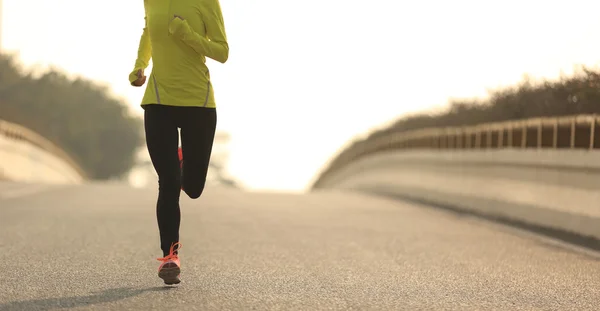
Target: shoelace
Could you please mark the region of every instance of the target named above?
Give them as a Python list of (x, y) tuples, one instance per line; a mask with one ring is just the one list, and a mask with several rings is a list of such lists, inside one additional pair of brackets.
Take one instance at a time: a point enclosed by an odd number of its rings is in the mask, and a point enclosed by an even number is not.
[(179, 246), (177, 249), (178, 252), (182, 247), (182, 244), (178, 242), (171, 245), (169, 255), (166, 256), (161, 258), (157, 258), (157, 260), (162, 262), (166, 262), (170, 260), (174, 260), (178, 258), (178, 254), (175, 254), (175, 246)]

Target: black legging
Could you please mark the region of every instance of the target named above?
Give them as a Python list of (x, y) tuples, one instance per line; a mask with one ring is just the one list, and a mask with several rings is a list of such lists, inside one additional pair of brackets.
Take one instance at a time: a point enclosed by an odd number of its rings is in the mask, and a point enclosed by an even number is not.
[[(171, 245), (179, 241), (180, 213), (179, 199), (181, 186), (189, 197), (193, 199), (199, 198), (204, 189), (214, 138), (217, 120), (216, 109), (199, 107), (178, 107), (153, 104), (144, 106), (144, 121), (147, 147), (154, 167), (158, 175), (159, 185), (159, 191), (156, 210), (160, 235), (161, 247), (164, 256), (168, 255)], [(183, 154), (183, 169), (179, 169), (178, 148), (179, 137), (178, 128), (181, 128), (181, 142)]]

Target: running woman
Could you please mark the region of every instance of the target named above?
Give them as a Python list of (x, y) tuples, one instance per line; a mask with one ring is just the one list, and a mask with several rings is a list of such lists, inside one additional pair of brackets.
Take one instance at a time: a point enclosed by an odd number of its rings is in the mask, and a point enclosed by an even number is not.
[[(144, 0), (145, 16), (145, 26), (140, 40), (136, 62), (129, 78), (131, 85), (141, 87), (147, 81), (144, 72), (152, 58), (153, 66), (141, 105), (144, 110), (144, 123), (147, 148), (158, 177), (159, 190), (156, 211), (163, 257), (157, 259), (161, 262), (157, 274), (168, 285), (180, 283), (179, 232), (181, 214), (179, 203), (181, 189), (192, 199), (199, 199), (204, 189), (217, 122), (216, 106), (209, 71), (206, 65), (206, 56), (223, 64), (228, 60), (229, 49), (219, 0)], [(179, 136), (178, 129), (181, 129), (181, 156), (178, 156)]]

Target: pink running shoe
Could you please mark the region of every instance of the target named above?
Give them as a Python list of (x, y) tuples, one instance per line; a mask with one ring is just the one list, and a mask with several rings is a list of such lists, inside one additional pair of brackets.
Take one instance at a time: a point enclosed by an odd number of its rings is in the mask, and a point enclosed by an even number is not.
[(170, 254), (162, 258), (157, 258), (157, 260), (162, 262), (158, 270), (158, 276), (165, 281), (163, 282), (168, 285), (179, 284), (180, 282), (179, 275), (180, 277), (180, 261), (177, 253), (175, 253), (175, 246), (179, 246), (177, 250), (178, 252), (181, 248), (181, 243), (178, 242), (173, 244), (170, 248)]

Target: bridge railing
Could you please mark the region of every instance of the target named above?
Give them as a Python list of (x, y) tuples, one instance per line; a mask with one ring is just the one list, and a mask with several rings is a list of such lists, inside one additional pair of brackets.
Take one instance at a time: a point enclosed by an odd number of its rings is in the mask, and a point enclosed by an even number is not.
[[(76, 161), (60, 148), (48, 140), (37, 133), (20, 125), (6, 121), (0, 119), (0, 177), (7, 179), (28, 180), (42, 181), (47, 180), (66, 182), (77, 182), (88, 178), (85, 171), (78, 165)], [(19, 172), (26, 170), (32, 170), (27, 177)]]
[(600, 137), (597, 126), (600, 120), (600, 115), (583, 115), (536, 118), (489, 123), (467, 126), (434, 128), (430, 128), (408, 131), (386, 131), (351, 145), (340, 153), (319, 175), (312, 188), (318, 188), (322, 180), (339, 169), (363, 157), (385, 151), (408, 149), (478, 150), (509, 149), (540, 149), (544, 148), (561, 149), (576, 149), (589, 150), (600, 149)]
[(597, 207), (600, 196), (600, 151), (599, 117), (595, 115), (579, 115), (566, 117), (538, 118), (457, 127), (435, 128), (401, 132), (392, 130), (378, 133), (367, 139), (354, 143), (338, 155), (318, 177), (312, 188), (313, 192), (323, 189), (350, 190), (416, 202), (471, 213), (528, 227), (563, 238), (571, 242), (576, 241), (600, 250), (600, 211)]

